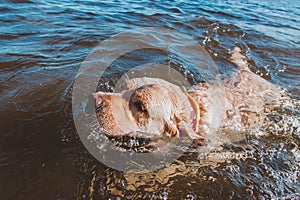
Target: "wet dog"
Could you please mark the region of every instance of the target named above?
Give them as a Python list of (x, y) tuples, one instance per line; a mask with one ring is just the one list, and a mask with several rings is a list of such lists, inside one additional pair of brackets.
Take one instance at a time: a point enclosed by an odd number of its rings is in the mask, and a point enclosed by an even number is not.
[(275, 96), (279, 94), (279, 87), (272, 84), (250, 71), (246, 59), (241, 53), (241, 49), (237, 47), (231, 52), (231, 60), (238, 67), (235, 73), (231, 77), (219, 84), (215, 85), (206, 83), (201, 83), (188, 89), (182, 88), (159, 78), (136, 78), (127, 80), (123, 91), (119, 93), (99, 92), (93, 94), (97, 118), (100, 126), (107, 136), (113, 137), (128, 136), (133, 136), (137, 133), (143, 133), (143, 137), (149, 138), (164, 135), (171, 137), (179, 137), (183, 134), (187, 135), (195, 142), (200, 145), (205, 145), (204, 140), (207, 134), (216, 131), (221, 127), (230, 126), (236, 124), (241, 124), (244, 126), (254, 123), (259, 119), (251, 117), (253, 113), (259, 113), (265, 109), (266, 102), (272, 101)]

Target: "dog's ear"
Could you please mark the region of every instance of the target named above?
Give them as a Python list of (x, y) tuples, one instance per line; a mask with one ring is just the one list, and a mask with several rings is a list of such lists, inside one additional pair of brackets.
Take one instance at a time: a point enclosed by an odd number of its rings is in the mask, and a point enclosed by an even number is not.
[(174, 119), (176, 120), (177, 126), (178, 134), (183, 135), (187, 135), (193, 142), (194, 143), (201, 146), (207, 146), (207, 145), (204, 140), (204, 136), (197, 134), (194, 130), (188, 119), (187, 119), (183, 117), (177, 116), (175, 115)]

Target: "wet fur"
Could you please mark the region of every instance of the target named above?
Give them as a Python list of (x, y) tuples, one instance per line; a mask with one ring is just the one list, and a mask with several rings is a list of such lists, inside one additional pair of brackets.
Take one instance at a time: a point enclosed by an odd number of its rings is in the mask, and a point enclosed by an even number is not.
[[(236, 64), (238, 68), (231, 78), (225, 81), (220, 85), (214, 85), (203, 83), (193, 86), (187, 90), (164, 80), (155, 78), (136, 78), (127, 80), (124, 90), (120, 93), (109, 93), (99, 92), (95, 94), (95, 106), (97, 110), (97, 116), (100, 126), (108, 136), (117, 136), (134, 135), (135, 132), (142, 132), (146, 134), (145, 137), (149, 137), (161, 135), (167, 135), (171, 137), (180, 137), (181, 134), (185, 134), (201, 145), (205, 145), (204, 140), (205, 135), (217, 130), (220, 127), (229, 126), (235, 123), (241, 123), (246, 125), (245, 120), (245, 115), (252, 113), (258, 113), (264, 110), (266, 102), (271, 101), (279, 95), (280, 88), (273, 85), (257, 75), (251, 72), (246, 61), (239, 48), (235, 48), (232, 52), (232, 62)], [(98, 101), (102, 105), (96, 105)]]

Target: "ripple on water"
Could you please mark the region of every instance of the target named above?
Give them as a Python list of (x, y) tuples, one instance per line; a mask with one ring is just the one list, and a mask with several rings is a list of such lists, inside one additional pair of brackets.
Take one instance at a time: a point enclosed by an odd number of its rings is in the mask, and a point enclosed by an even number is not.
[[(300, 109), (298, 100), (300, 99), (299, 42), (299, 1), (263, 1), (256, 0), (240, 2), (236, 1), (200, 2), (168, 1), (163, 3), (150, 1), (119, 1), (99, 2), (91, 0), (71, 2), (64, 0), (58, 2), (50, 0), (37, 1), (33, 0), (11, 0), (1, 3), (0, 8), (1, 23), (0, 30), (1, 57), (0, 66), (0, 117), (1, 121), (0, 158), (0, 189), (2, 199), (35, 199), (49, 197), (55, 199), (59, 198), (98, 199), (108, 198), (149, 199), (219, 199), (220, 197), (238, 199), (299, 199), (300, 143)], [(103, 165), (93, 158), (80, 143), (72, 120), (71, 101), (72, 85), (80, 64), (92, 49), (102, 40), (127, 29), (150, 26), (172, 28), (191, 36), (205, 48), (217, 63), (222, 73), (230, 75), (233, 66), (229, 62), (228, 49), (239, 45), (248, 58), (251, 70), (277, 85), (282, 86), (292, 93), (292, 100), (285, 102), (282, 107), (267, 115), (271, 125), (261, 129), (253, 129), (246, 137), (244, 132), (238, 136), (232, 131), (233, 139), (206, 154), (200, 154), (194, 151), (186, 154), (164, 168), (150, 173), (131, 174), (118, 172)], [(128, 66), (138, 64), (136, 60), (130, 59), (111, 68), (103, 82), (103, 88), (114, 90), (114, 82)], [(170, 64), (187, 77), (189, 81), (195, 83), (201, 79), (188, 68), (187, 62), (179, 57), (163, 59), (163, 63)], [(156, 56), (148, 56), (150, 61), (167, 56), (156, 51)]]

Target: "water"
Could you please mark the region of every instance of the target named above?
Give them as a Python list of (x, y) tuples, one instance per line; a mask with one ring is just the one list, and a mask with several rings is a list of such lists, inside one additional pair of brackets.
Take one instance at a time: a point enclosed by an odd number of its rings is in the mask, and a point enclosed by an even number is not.
[[(127, 198), (164, 199), (221, 199), (237, 198), (249, 199), (290, 198), (299, 197), (300, 189), (299, 178), (300, 170), (299, 105), (295, 102), (300, 100), (300, 76), (299, 65), (300, 51), (299, 47), (300, 37), (299, 19), (300, 3), (293, 0), (265, 2), (257, 1), (167, 1), (107, 1), (103, 2), (91, 1), (67, 1), (3, 0), (0, 5), (0, 56), (0, 106), (1, 135), (0, 144), (0, 199), (103, 199), (121, 197)], [(250, 59), (251, 70), (271, 82), (287, 89), (290, 93), (292, 99), (284, 109), (279, 109), (270, 116), (275, 123), (263, 132), (256, 131), (241, 142), (233, 142), (201, 159), (194, 155), (184, 156), (166, 168), (149, 174), (125, 174), (106, 167), (93, 158), (85, 149), (78, 137), (72, 120), (71, 105), (71, 88), (80, 64), (96, 45), (103, 40), (128, 29), (148, 26), (170, 28), (189, 35), (205, 47), (224, 74), (230, 74), (230, 66), (228, 50), (238, 45)], [(120, 76), (121, 69), (116, 68), (108, 75), (107, 80)], [(133, 59), (124, 64), (134, 64)]]

